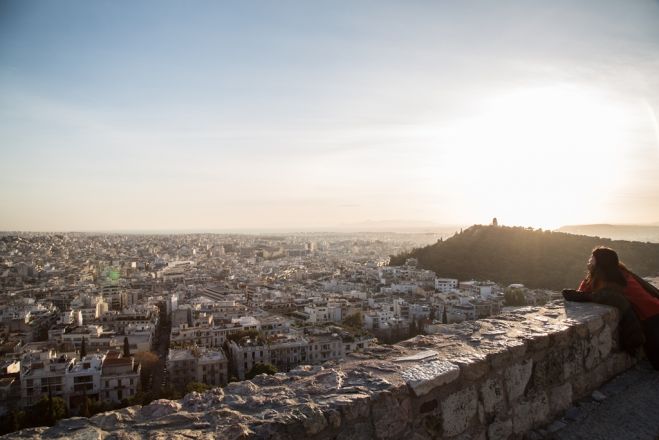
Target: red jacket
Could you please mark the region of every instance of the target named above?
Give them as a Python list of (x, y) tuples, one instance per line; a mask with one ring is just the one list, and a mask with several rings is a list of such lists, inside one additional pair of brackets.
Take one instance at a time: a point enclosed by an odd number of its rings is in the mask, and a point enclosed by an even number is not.
[[(640, 320), (643, 321), (654, 316), (659, 315), (659, 298), (654, 297), (641, 286), (633, 277), (630, 273), (623, 271), (627, 284), (623, 292), (625, 296), (629, 301)], [(584, 279), (579, 286), (578, 291), (583, 292), (588, 292), (592, 291), (591, 286)]]

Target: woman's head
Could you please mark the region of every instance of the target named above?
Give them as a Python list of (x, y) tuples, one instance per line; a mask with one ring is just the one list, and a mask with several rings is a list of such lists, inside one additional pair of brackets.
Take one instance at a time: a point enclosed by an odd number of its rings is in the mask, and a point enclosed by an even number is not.
[(620, 262), (616, 252), (609, 248), (601, 246), (593, 249), (588, 265), (588, 269), (590, 281), (596, 284), (605, 283), (614, 283), (623, 286), (627, 284), (623, 273), (621, 269), (625, 268)]

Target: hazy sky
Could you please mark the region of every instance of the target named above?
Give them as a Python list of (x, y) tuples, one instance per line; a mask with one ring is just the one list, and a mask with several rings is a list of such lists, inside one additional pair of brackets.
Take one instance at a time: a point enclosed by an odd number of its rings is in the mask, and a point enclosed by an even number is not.
[(659, 218), (659, 1), (650, 1), (262, 1), (0, 1), (0, 230), (227, 229), (263, 228), (310, 229), (372, 221), (460, 224), (486, 223), (496, 216), (502, 224), (546, 227), (580, 223), (657, 223)]

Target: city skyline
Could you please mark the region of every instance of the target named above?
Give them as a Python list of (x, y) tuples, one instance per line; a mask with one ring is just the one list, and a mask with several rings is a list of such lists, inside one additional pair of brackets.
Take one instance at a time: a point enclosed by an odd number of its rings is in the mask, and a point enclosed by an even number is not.
[(659, 220), (659, 123), (659, 5), (655, 2), (588, 2), (420, 3), (368, 2), (339, 4), (290, 2), (237, 4), (198, 2), (193, 7), (174, 2), (4, 2), (0, 13), (0, 230), (72, 231), (177, 230), (323, 230), (348, 226), (404, 223), (404, 227), (483, 224), (496, 217), (504, 224), (547, 228), (592, 223), (657, 224)]

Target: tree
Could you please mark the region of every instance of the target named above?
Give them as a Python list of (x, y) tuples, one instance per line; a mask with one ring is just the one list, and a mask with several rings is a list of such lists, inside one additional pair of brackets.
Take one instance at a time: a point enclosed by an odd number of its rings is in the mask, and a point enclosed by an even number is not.
[(504, 294), (505, 306), (522, 306), (526, 305), (526, 301), (523, 289), (515, 288), (509, 288), (505, 290)]
[(141, 379), (142, 387), (146, 392), (149, 388), (149, 384), (148, 381), (151, 376), (156, 370), (159, 364), (160, 360), (158, 355), (154, 352), (137, 352), (134, 357), (135, 362), (141, 364)]
[(198, 382), (191, 382), (186, 385), (186, 392), (189, 393), (195, 391), (201, 393), (211, 388), (210, 386), (204, 383)]
[(26, 410), (25, 425), (24, 427), (39, 426), (43, 426), (45, 424), (52, 426), (59, 420), (67, 416), (66, 406), (64, 400), (59, 397), (52, 397), (44, 396), (34, 405)]
[(130, 357), (130, 347), (129, 342), (127, 336), (124, 337), (123, 346), (123, 353), (124, 357)]
[(228, 334), (226, 338), (227, 341), (232, 341), (237, 342), (241, 340), (246, 337), (250, 339), (264, 339), (258, 330), (252, 329), (250, 330), (243, 330), (233, 333)]
[(264, 364), (260, 363), (255, 364), (245, 376), (246, 379), (249, 380), (260, 374), (265, 374), (272, 375), (278, 372), (277, 368), (273, 365), (268, 363)]
[(85, 357), (87, 353), (86, 352), (86, 340), (84, 336), (83, 336), (80, 349), (80, 357), (81, 359)]
[(183, 397), (181, 391), (177, 390), (172, 387), (168, 385), (168, 386), (162, 389), (160, 394), (157, 398), (162, 398), (170, 400), (177, 400)]
[(361, 312), (357, 312), (353, 314), (348, 316), (343, 320), (343, 324), (350, 327), (361, 329), (363, 326), (363, 321), (362, 314)]

